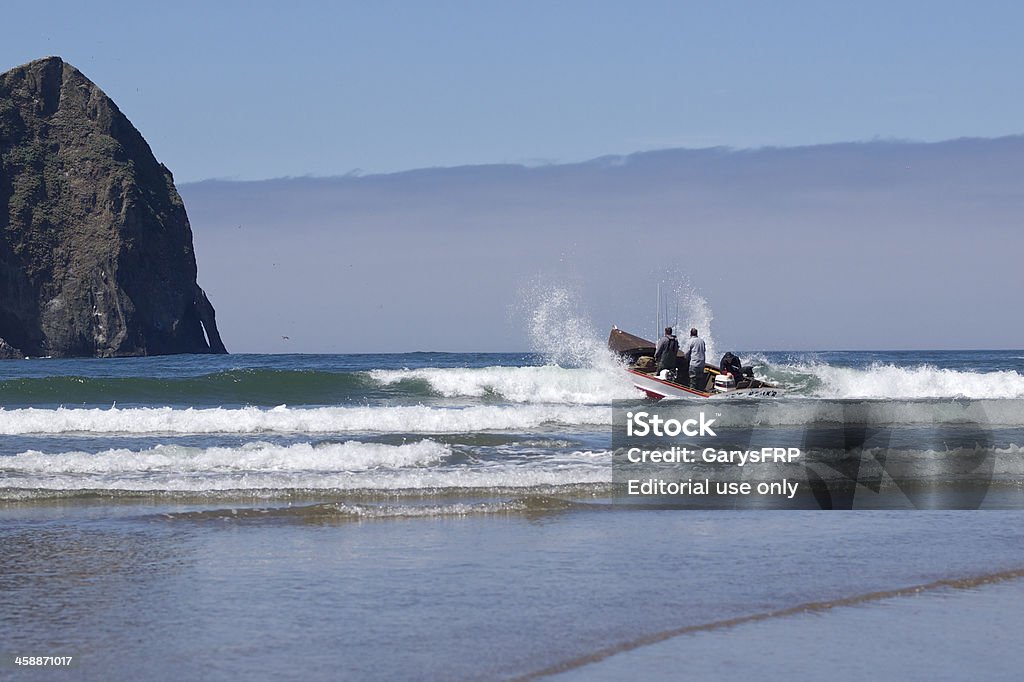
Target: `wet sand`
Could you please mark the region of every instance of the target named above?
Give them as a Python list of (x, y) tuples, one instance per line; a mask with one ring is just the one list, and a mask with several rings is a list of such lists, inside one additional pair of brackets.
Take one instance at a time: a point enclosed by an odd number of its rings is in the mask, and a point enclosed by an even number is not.
[(762, 680), (827, 679), (835, 682), (869, 680), (1020, 680), (1024, 662), (1020, 631), (1024, 601), (1024, 582), (1019, 571), (957, 586), (933, 585), (887, 597), (870, 594), (781, 614), (769, 614), (733, 623), (710, 623), (660, 641), (600, 657), (611, 652), (595, 652), (593, 661), (581, 659), (565, 672), (532, 677), (559, 681), (643, 679), (648, 681), (690, 679), (709, 680), (757, 679)]

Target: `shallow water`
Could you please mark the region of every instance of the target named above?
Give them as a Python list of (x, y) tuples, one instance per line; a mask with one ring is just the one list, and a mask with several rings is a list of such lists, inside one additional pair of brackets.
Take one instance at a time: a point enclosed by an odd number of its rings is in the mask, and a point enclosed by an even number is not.
[(235, 508), (197, 513), (197, 505), (79, 502), (59, 506), (34, 504), (8, 509), (0, 540), (5, 615), (0, 636), (9, 654), (74, 655), (92, 679), (112, 679), (140, 673), (159, 679), (251, 676), (326, 679), (340, 673), (347, 679), (477, 679), (522, 676), (663, 631), (867, 593), (1024, 567), (1024, 533), (1015, 512), (659, 512), (586, 504), (530, 512), (497, 510), (379, 519), (236, 513)]

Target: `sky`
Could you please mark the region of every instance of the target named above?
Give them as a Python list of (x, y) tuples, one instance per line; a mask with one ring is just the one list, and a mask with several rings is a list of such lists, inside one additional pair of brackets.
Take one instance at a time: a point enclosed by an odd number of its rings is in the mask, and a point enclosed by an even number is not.
[(1018, 28), (1024, 24), (1024, 4), (1004, 2), (600, 2), (414, 1), (337, 2), (98, 2), (4, 3), (0, 70), (55, 53), (76, 66), (114, 98), (181, 183), (213, 178), (249, 180), (293, 176), (394, 172), (414, 168), (491, 163), (566, 163), (607, 155), (676, 147), (800, 145), (877, 139), (941, 140), (967, 136), (992, 137), (1018, 133), (1024, 116), (1024, 90), (1016, 86), (1024, 66)]
[[(214, 302), (227, 348), (242, 352), (338, 352), (537, 349), (529, 324), (539, 317), (605, 336), (611, 323), (643, 333), (651, 327), (651, 303), (658, 283), (708, 306), (696, 318), (714, 317), (716, 342), (731, 349), (922, 348), (1021, 348), (1024, 324), (1009, 314), (1024, 283), (1012, 255), (1024, 251), (1016, 216), (1024, 214), (1024, 192), (1013, 181), (1023, 169), (1024, 90), (1016, 86), (1024, 69), (1024, 4), (1003, 2), (443, 2), (179, 2), (41, 2), (4, 5), (0, 71), (48, 55), (59, 55), (104, 89), (146, 138), (158, 159), (172, 170), (191, 217), (202, 284)], [(695, 245), (749, 258), (759, 276), (734, 274), (718, 259), (688, 258)], [(978, 148), (942, 141), (979, 137)]]

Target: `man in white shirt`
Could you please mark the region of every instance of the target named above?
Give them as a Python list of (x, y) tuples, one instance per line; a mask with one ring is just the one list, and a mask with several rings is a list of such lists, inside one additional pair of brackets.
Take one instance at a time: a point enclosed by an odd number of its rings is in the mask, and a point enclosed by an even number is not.
[(706, 387), (705, 368), (705, 357), (706, 353), (705, 342), (698, 336), (698, 332), (696, 328), (691, 328), (690, 333), (690, 337), (681, 347), (682, 354), (689, 360), (689, 387), (697, 390), (704, 391)]

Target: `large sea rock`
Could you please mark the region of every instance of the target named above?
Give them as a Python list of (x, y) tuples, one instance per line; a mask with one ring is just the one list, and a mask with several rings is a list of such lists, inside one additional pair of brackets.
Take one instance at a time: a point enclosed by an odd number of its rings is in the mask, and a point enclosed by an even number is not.
[(198, 283), (191, 227), (170, 171), (156, 160), (147, 142), (109, 97), (78, 70), (55, 56), (17, 67), (0, 75), (0, 357), (41, 356), (131, 356), (160, 354), (226, 352), (216, 326), (214, 308)]

